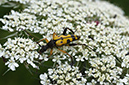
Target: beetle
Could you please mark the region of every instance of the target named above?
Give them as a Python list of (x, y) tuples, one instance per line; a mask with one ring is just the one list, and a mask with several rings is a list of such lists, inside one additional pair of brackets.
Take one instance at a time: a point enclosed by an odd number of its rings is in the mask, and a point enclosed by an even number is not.
[[(49, 41), (45, 38), (40, 40), (41, 41), (36, 42), (38, 43), (44, 40), (48, 43), (46, 45), (42, 45), (40, 50), (39, 51), (40, 55), (41, 54), (46, 51), (46, 50), (50, 48), (51, 49), (50, 54), (48, 57), (50, 57), (52, 55), (53, 49), (54, 48), (56, 48), (62, 52), (65, 53), (70, 56), (72, 61), (73, 61), (72, 56), (70, 55), (65, 51), (58, 48), (58, 47), (65, 46), (72, 46), (79, 45), (83, 45), (91, 49), (90, 47), (85, 44), (81, 44), (73, 43), (71, 44), (69, 43), (80, 39), (80, 36), (75, 35), (72, 29), (71, 29), (67, 27), (64, 27), (66, 28), (62, 28), (64, 29), (63, 34), (58, 36), (54, 31), (53, 35), (53, 39)], [(73, 33), (71, 34), (67, 34), (66, 36), (66, 31), (69, 30)]]
[[(42, 48), (38, 51), (39, 53), (40, 54), (41, 54), (45, 52), (46, 50), (50, 48), (51, 50), (50, 51), (50, 55), (48, 56), (49, 58), (52, 54), (53, 50), (53, 48), (56, 48), (60, 51), (64, 53), (65, 53), (71, 57), (72, 63), (73, 61), (73, 60), (72, 56), (67, 53), (66, 51), (59, 49), (59, 47), (66, 46), (70, 46), (83, 45), (91, 49), (91, 50), (93, 49), (89, 47), (89, 46), (85, 44), (73, 43), (69, 43), (80, 39), (80, 36), (74, 34), (73, 30), (67, 27), (63, 27), (64, 31), (63, 30), (63, 34), (58, 36), (54, 31), (53, 35), (53, 39), (49, 41), (47, 38), (44, 38), (40, 40), (37, 42), (35, 43), (39, 44), (39, 46)], [(44, 40), (48, 43), (46, 45), (42, 45), (42, 47), (39, 43), (39, 42), (43, 41)], [(73, 33), (71, 34), (67, 34), (66, 36), (66, 31), (69, 30)], [(28, 34), (31, 36), (26, 30), (25, 30), (27, 33)]]

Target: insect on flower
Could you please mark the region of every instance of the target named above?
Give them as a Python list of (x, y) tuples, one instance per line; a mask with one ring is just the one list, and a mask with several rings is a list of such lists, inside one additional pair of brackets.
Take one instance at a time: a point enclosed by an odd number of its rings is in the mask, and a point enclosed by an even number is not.
[[(80, 38), (80, 36), (74, 35), (73, 29), (72, 31), (71, 29), (67, 27), (65, 28), (64, 29), (63, 34), (58, 36), (56, 33), (53, 33), (53, 39), (49, 41), (47, 40), (49, 39), (44, 38), (37, 42), (37, 44), (39, 44), (39, 45), (41, 48), (39, 51), (40, 54), (44, 53), (46, 50), (50, 48), (51, 49), (50, 54), (48, 57), (50, 57), (52, 55), (53, 49), (54, 48), (56, 48), (60, 51), (64, 53), (65, 53), (71, 57), (72, 63), (73, 61), (73, 60), (72, 56), (67, 53), (66, 51), (59, 49), (59, 47), (64, 46), (72, 46), (79, 45), (83, 45), (89, 48), (90, 47), (85, 44), (80, 44), (74, 43), (70, 44), (70, 42), (72, 42), (76, 40), (79, 40)], [(42, 45), (42, 47), (39, 43), (40, 42), (43, 41), (44, 40), (48, 43), (46, 45)], [(71, 34), (67, 34), (66, 36), (66, 33), (67, 29), (71, 31), (73, 33)], [(26, 32), (28, 33), (27, 30)]]

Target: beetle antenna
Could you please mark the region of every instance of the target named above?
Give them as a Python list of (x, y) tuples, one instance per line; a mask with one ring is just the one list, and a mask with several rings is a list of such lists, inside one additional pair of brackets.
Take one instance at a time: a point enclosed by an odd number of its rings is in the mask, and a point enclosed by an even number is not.
[(21, 28), (21, 30), (25, 31), (25, 33), (26, 33), (31, 37), (34, 42), (36, 42), (41, 48), (41, 46), (34, 38), (27, 30)]

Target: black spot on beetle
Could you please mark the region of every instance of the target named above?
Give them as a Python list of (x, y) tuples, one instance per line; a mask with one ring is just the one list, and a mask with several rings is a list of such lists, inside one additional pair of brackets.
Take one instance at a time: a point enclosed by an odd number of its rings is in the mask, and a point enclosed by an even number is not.
[(67, 43), (70, 43), (70, 40), (68, 38)]
[(62, 36), (60, 39), (63, 40)]
[(71, 35), (72, 39), (75, 40), (75, 36), (73, 35)]
[(59, 42), (62, 43), (63, 43), (63, 41)]

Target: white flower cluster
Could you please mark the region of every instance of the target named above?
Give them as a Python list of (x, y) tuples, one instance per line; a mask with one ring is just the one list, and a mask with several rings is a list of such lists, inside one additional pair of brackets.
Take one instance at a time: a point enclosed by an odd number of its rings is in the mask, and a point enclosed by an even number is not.
[(122, 68), (116, 66), (115, 58), (112, 56), (107, 56), (109, 57), (101, 58), (96, 58), (92, 59), (89, 61), (91, 65), (91, 68), (87, 71), (84, 72), (88, 75), (86, 76), (93, 77), (93, 79), (89, 82), (92, 82), (92, 84), (94, 83), (105, 84), (103, 85), (108, 84), (109, 85), (110, 83), (114, 84), (112, 83), (117, 84), (121, 83), (120, 82), (120, 76), (118, 75), (121, 75), (123, 70), (122, 69)]
[(123, 57), (123, 61), (121, 65), (123, 67), (129, 68), (129, 55)]
[[(43, 37), (50, 39), (50, 35), (54, 32), (61, 34), (63, 30), (62, 27), (68, 27), (76, 31), (75, 34), (80, 35), (81, 35), (81, 39), (80, 39), (79, 43), (86, 43), (91, 47), (95, 47), (96, 51), (100, 53), (98, 54), (105, 53), (106, 55), (110, 55), (112, 53), (117, 53), (115, 52), (122, 48), (116, 48), (118, 45), (118, 47), (121, 45), (119, 45), (121, 38), (120, 34), (124, 31), (124, 33), (127, 32), (129, 33), (128, 30), (128, 28), (123, 28), (123, 26), (126, 27), (129, 25), (128, 18), (127, 20), (124, 16), (123, 18), (123, 11), (117, 7), (106, 2), (105, 1), (89, 2), (85, 0), (80, 0), (80, 2), (75, 1), (71, 1), (63, 0), (64, 1), (58, 0), (50, 0), (48, 1), (42, 0), (32, 4), (30, 7), (24, 10), (26, 12), (35, 14), (41, 16), (41, 20), (40, 24), (45, 31), (47, 27), (47, 34), (43, 35)], [(89, 55), (94, 56), (98, 56), (93, 52), (88, 53), (89, 50), (85, 49), (84, 49), (80, 46), (77, 52), (75, 51), (77, 50), (70, 47), (68, 49), (73, 51), (68, 52), (73, 56), (75, 56), (75, 53), (79, 54), (77, 53), (81, 52), (83, 54), (75, 57), (76, 59), (78, 61), (84, 61), (85, 58), (87, 60)], [(117, 18), (113, 18), (116, 14)], [(126, 40), (126, 44), (129, 41), (129, 40)], [(67, 50), (67, 48), (67, 47), (62, 48)], [(124, 23), (120, 21), (121, 20), (125, 21), (124, 22)], [(41, 35), (40, 31), (39, 29), (39, 32)], [(125, 42), (125, 38), (123, 41)], [(127, 47), (127, 46), (128, 45), (124, 46)], [(88, 38), (91, 37), (90, 39)]]
[(30, 39), (20, 38), (16, 38), (14, 39), (8, 38), (7, 42), (3, 45), (5, 47), (1, 56), (3, 56), (6, 60), (7, 58), (7, 62), (4, 64), (9, 66), (8, 67), (13, 71), (15, 71), (15, 68), (19, 66), (19, 63), (25, 63), (25, 62), (30, 65), (34, 68), (38, 68), (38, 66), (33, 62), (37, 62), (36, 61), (35, 59), (39, 59), (41, 57), (37, 51), (36, 50), (38, 49), (38, 45), (35, 43)]
[(25, 30), (23, 29), (28, 29), (35, 32), (35, 28), (38, 29), (37, 26), (38, 26), (36, 18), (36, 16), (28, 14), (29, 13), (22, 13), (16, 12), (12, 10), (10, 15), (5, 15), (4, 18), (6, 19), (0, 19), (0, 21), (4, 24), (5, 24), (2, 28), (2, 29), (12, 31), (10, 32), (16, 31), (20, 31), (21, 29)]
[(0, 46), (0, 57), (2, 57), (4, 51), (4, 47), (3, 49), (1, 43)]
[(0, 0), (0, 5), (5, 3), (6, 2), (12, 1), (17, 2), (24, 4), (32, 3), (37, 0)]
[[(123, 82), (125, 85), (129, 85), (129, 74), (126, 74), (126, 76), (124, 76), (124, 78), (119, 81)], [(122, 85), (122, 83), (120, 84)]]
[(32, 3), (37, 0), (7, 0), (9, 1), (13, 1), (18, 2), (24, 4)]
[(86, 81), (86, 80), (79, 71), (79, 68), (74, 66), (72, 66), (67, 63), (60, 65), (55, 68), (51, 69), (48, 69), (48, 73), (40, 74), (40, 77), (41, 81), (40, 81), (42, 85), (48, 85), (46, 84), (53, 85), (85, 85)]
[[(16, 32), (22, 29), (31, 31), (40, 35), (44, 38), (47, 38), (48, 40), (52, 39), (51, 35), (55, 32), (58, 35), (62, 35), (63, 31), (63, 27), (68, 27), (74, 31), (76, 35), (80, 36), (80, 40), (72, 42), (75, 43), (85, 44), (90, 47), (76, 45), (78, 46), (74, 46), (69, 47), (65, 46), (59, 47), (61, 49), (65, 51), (75, 59), (75, 64), (79, 69), (75, 69), (73, 69), (77, 67), (71, 67), (65, 64), (62, 68), (61, 65), (67, 58), (70, 62), (70, 56), (69, 59), (65, 54), (61, 52), (57, 49), (53, 49), (53, 54), (50, 59), (57, 65), (53, 65), (55, 69), (48, 69), (49, 73), (45, 73), (40, 76), (41, 84), (60, 84), (60, 82), (64, 82), (69, 81), (66, 83), (72, 84), (76, 82), (80, 82), (83, 75), (81, 73), (81, 78), (78, 79), (76, 76), (79, 73), (80, 75), (79, 68), (80, 69), (84, 68), (86, 69), (86, 78), (81, 80), (88, 80), (88, 84), (92, 83), (101, 84), (127, 84), (129, 75), (126, 75), (128, 71), (129, 63), (129, 56), (124, 56), (129, 50), (129, 22), (128, 18), (124, 17), (124, 12), (119, 8), (105, 1), (80, 0), (36, 0), (31, 3), (29, 7), (25, 8), (22, 12), (11, 11), (11, 15), (6, 15), (0, 20), (4, 25), (2, 29), (11, 31)], [(15, 67), (18, 67), (18, 62), (22, 63), (25, 61), (30, 64), (29, 61), (33, 62), (34, 58), (38, 58), (42, 59), (45, 58), (45, 61), (49, 60), (46, 58), (50, 52), (46, 51), (48, 53), (44, 53), (41, 55), (46, 57), (41, 57), (35, 50), (38, 49), (37, 45), (31, 41), (30, 45), (31, 49), (25, 47), (29, 46), (24, 42), (20, 46), (18, 42), (27, 40), (23, 38), (15, 38), (16, 45), (11, 43), (15, 43), (10, 39), (7, 41), (12, 44), (5, 43), (4, 48), (5, 46), (4, 56), (2, 50), (0, 51), (3, 56), (4, 57), (9, 59), (8, 63), (9, 62), (14, 62), (12, 67), (9, 69), (15, 70)], [(91, 66), (80, 66), (81, 64), (84, 65), (83, 62)], [(77, 74), (72, 77), (72, 72), (76, 72), (77, 70)], [(69, 67), (71, 72), (67, 71), (67, 67)], [(13, 64), (6, 63), (9, 67)], [(66, 34), (70, 34), (69, 30)], [(60, 69), (63, 73), (59, 73)], [(36, 65), (33, 63), (33, 68)], [(36, 48), (33, 47), (34, 45), (36, 45)], [(64, 73), (63, 70), (67, 72), (67, 73)], [(62, 77), (65, 78), (61, 80)], [(67, 79), (67, 77), (70, 78), (71, 79)], [(3, 49), (2, 46), (0, 49)], [(32, 57), (31, 59), (30, 54)], [(126, 69), (127, 71), (123, 70)], [(16, 50), (17, 47), (17, 52)]]

